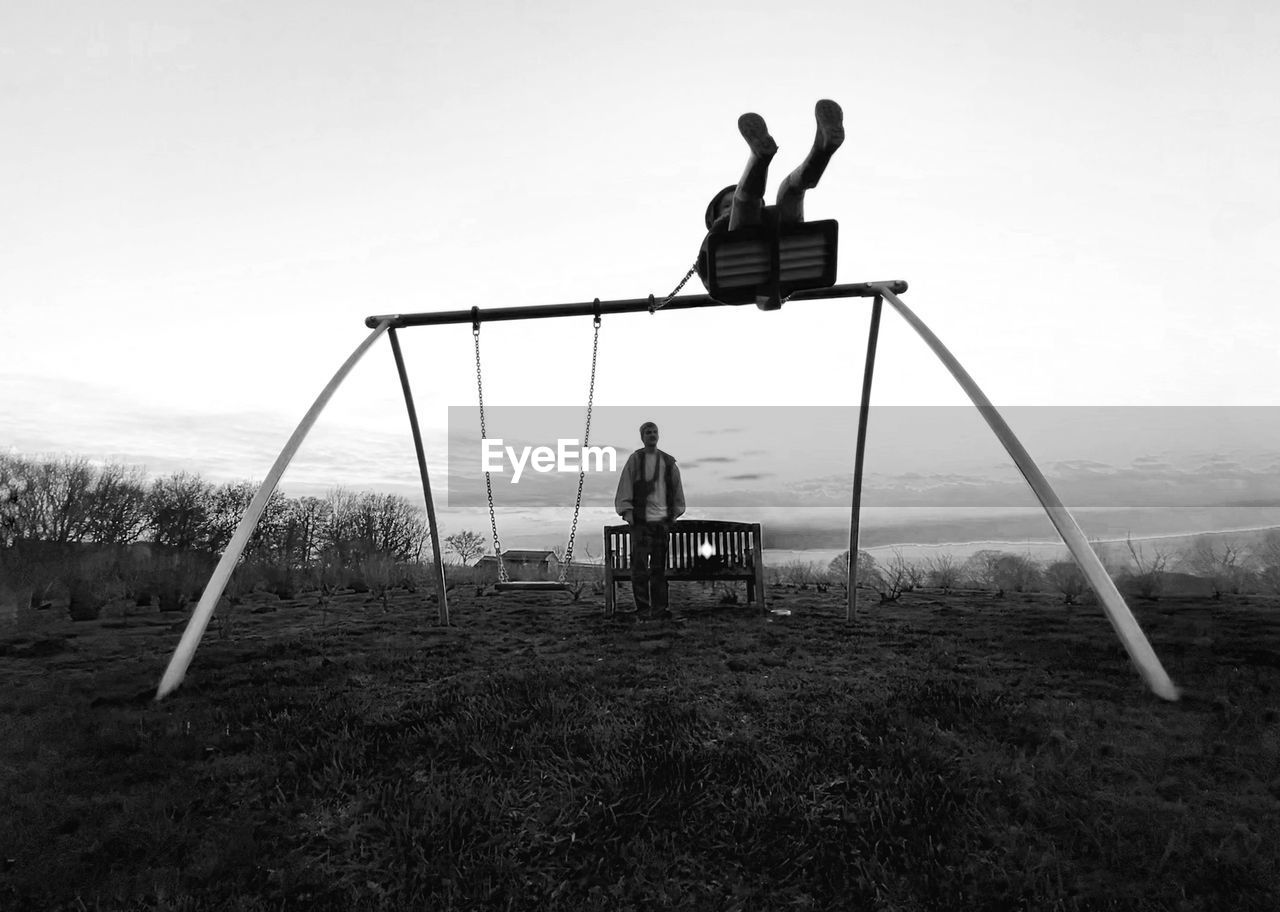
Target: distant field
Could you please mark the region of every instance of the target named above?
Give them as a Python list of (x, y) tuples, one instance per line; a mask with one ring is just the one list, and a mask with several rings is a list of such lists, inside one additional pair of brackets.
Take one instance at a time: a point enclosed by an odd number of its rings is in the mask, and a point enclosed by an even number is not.
[(1280, 906), (1280, 599), (1138, 601), (1134, 609), (1186, 700), (1165, 704), (1146, 693), (1095, 605), (1068, 607), (1048, 596), (913, 592), (845, 624), (843, 592), (774, 588), (773, 603), (791, 615), (765, 616), (694, 584), (675, 590), (680, 623), (629, 623), (601, 617), (599, 596), (450, 593), (454, 627), (438, 628), (430, 598), (400, 590), (388, 602), (344, 593), (322, 610), (315, 595), (284, 602), (263, 595), (213, 622), (182, 689), (159, 705), (150, 699), (185, 617), (116, 607), (100, 620), (73, 624), (39, 613), (0, 633), (0, 909), (739, 909), (860, 909), (1269, 910)]
[[(1070, 559), (1066, 546), (1059, 540), (1013, 540), (963, 541), (923, 544), (915, 543), (881, 544), (863, 548), (882, 564), (899, 553), (910, 562), (922, 562), (939, 555), (949, 555), (961, 562), (979, 551), (989, 549), (1027, 556), (1042, 562)], [(1197, 538), (1207, 536), (1218, 543), (1229, 541), (1234, 545), (1246, 549), (1258, 543), (1264, 535), (1276, 527), (1255, 529), (1132, 537), (1135, 546), (1145, 549), (1148, 556), (1158, 549), (1174, 557), (1186, 553)], [(772, 567), (793, 561), (806, 561), (825, 569), (836, 556), (848, 548), (765, 549), (766, 563)], [(1125, 538), (1108, 537), (1097, 539), (1108, 552), (1119, 558), (1128, 558)]]

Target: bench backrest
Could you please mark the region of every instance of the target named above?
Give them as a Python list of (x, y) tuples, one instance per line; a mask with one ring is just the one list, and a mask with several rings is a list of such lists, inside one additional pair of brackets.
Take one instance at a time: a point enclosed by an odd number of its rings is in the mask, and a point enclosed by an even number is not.
[[(695, 569), (700, 563), (713, 566), (744, 569), (754, 567), (756, 559), (756, 550), (761, 545), (761, 525), (757, 523), (744, 523), (702, 520), (676, 521), (669, 535), (667, 568), (673, 570)], [(605, 563), (614, 570), (629, 572), (631, 567), (629, 526), (625, 525), (605, 526)]]

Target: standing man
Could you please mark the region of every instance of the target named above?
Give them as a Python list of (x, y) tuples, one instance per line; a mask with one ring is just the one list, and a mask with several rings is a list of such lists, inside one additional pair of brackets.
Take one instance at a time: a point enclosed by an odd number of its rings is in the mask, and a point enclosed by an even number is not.
[(658, 449), (659, 429), (654, 422), (645, 422), (640, 428), (640, 436), (644, 446), (631, 454), (622, 470), (615, 499), (615, 510), (630, 527), (632, 585), (636, 612), (645, 616), (669, 617), (668, 586), (665, 574), (668, 551), (668, 531), (677, 518), (685, 512), (685, 501), (680, 473), (674, 457)]

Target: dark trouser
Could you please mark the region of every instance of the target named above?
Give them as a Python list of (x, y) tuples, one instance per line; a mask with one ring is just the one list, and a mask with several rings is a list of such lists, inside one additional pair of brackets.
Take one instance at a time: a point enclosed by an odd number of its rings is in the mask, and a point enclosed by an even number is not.
[[(776, 201), (778, 221), (782, 224), (797, 224), (804, 221), (804, 199), (806, 191), (817, 186), (835, 150), (815, 140), (815, 145), (801, 164), (785, 178), (778, 190)], [(763, 196), (770, 161), (752, 154), (735, 191), (729, 226), (729, 230), (761, 224), (764, 207)]]
[(668, 552), (668, 524), (663, 522), (632, 523), (630, 534), (632, 585), (635, 605), (638, 612), (663, 611), (668, 609), (668, 585), (665, 574)]
[(763, 198), (766, 186), (768, 170), (771, 159), (758, 156), (753, 153), (749, 157), (745, 170), (739, 180), (734, 194), (729, 225), (731, 231), (743, 227), (757, 225), (761, 223), (764, 206)]
[(804, 200), (805, 192), (816, 187), (834, 151), (829, 149), (821, 149), (815, 146), (803, 163), (787, 176), (779, 187), (776, 202), (779, 222), (783, 224), (796, 224), (804, 221)]

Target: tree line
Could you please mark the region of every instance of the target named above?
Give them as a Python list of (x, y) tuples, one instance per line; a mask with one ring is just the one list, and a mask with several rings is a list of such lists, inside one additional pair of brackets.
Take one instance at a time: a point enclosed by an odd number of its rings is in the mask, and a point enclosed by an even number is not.
[[(213, 484), (197, 474), (179, 472), (148, 480), (140, 467), (111, 463), (98, 465), (81, 456), (40, 459), (0, 454), (0, 514), (6, 540), (113, 545), (150, 543), (181, 551), (222, 553), (260, 485), (248, 481)], [(278, 490), (272, 494), (245, 551), (248, 559), (304, 568), (324, 559), (349, 564), (374, 556), (400, 561), (419, 561), (430, 540), (423, 510), (400, 495), (332, 489), (323, 497), (287, 497)]]

